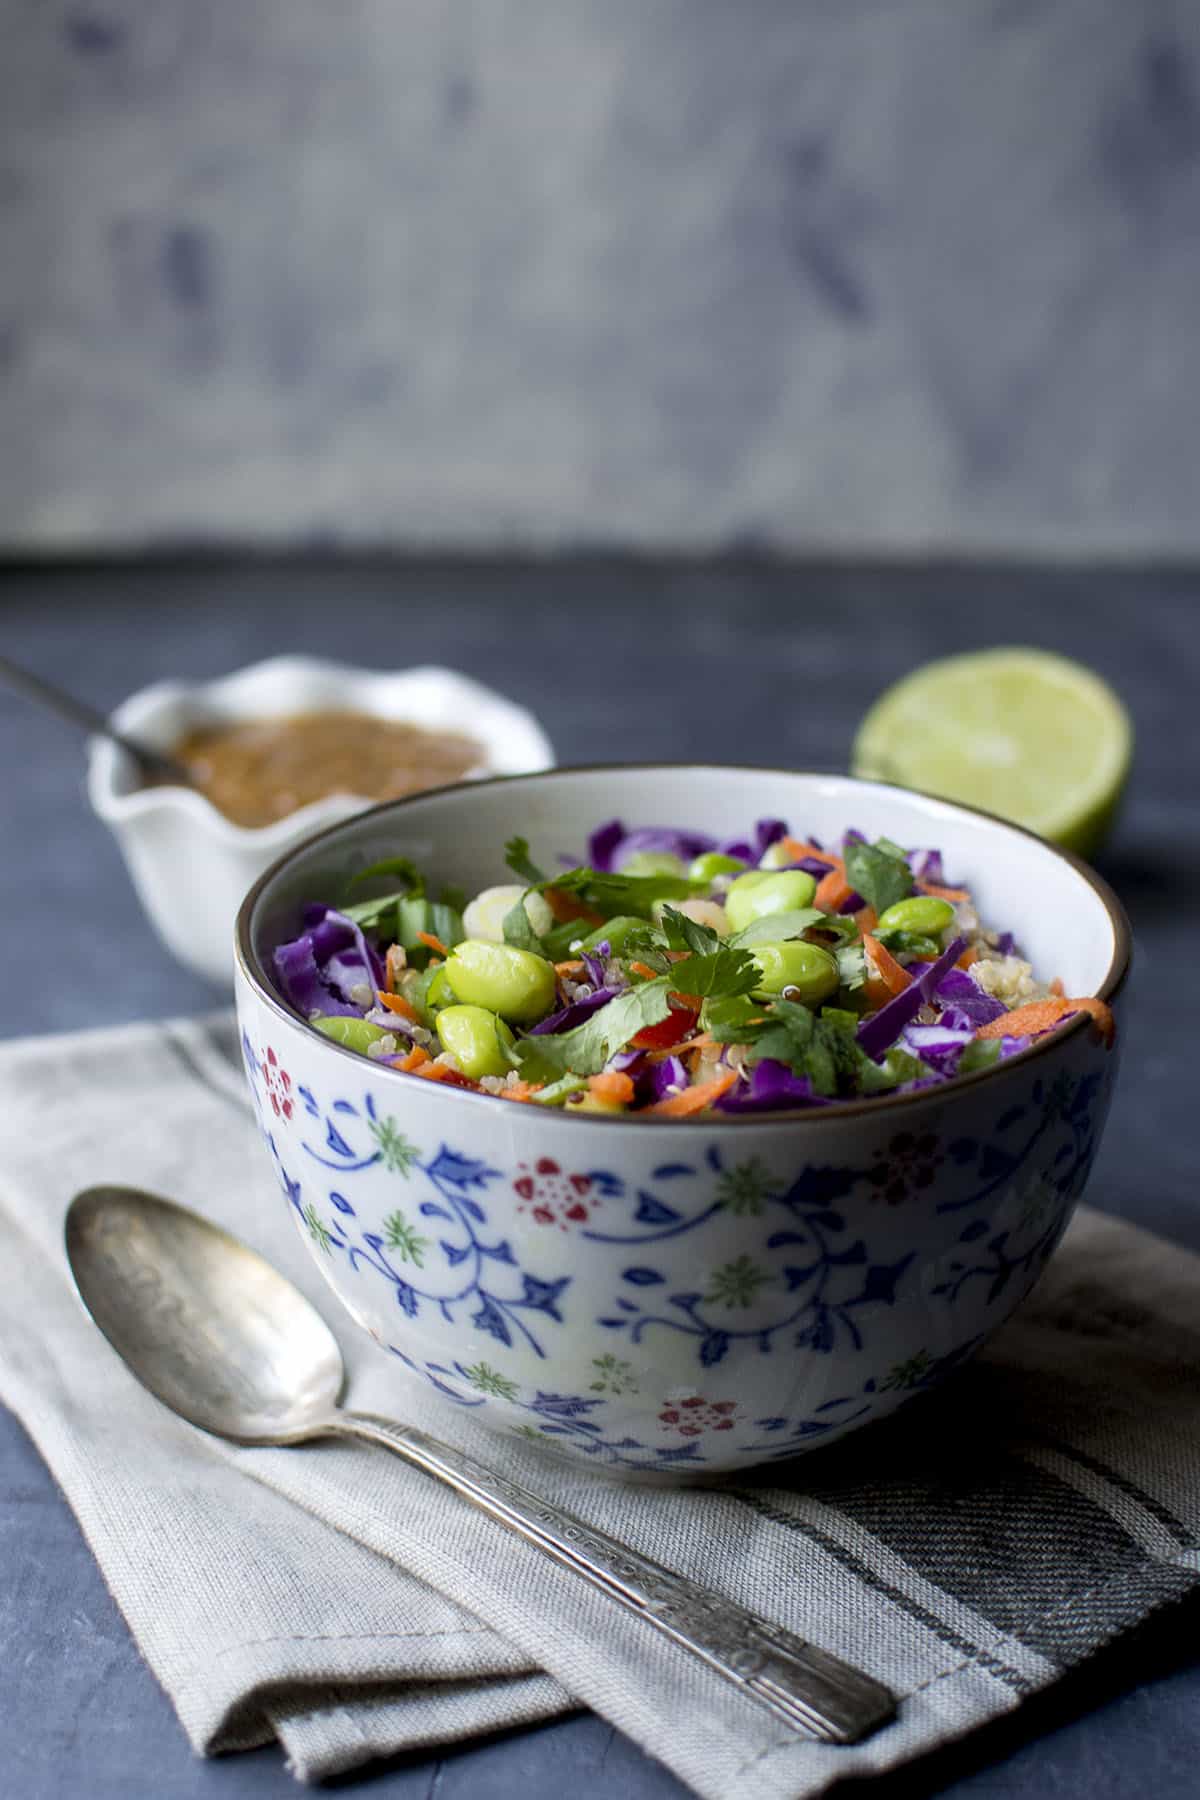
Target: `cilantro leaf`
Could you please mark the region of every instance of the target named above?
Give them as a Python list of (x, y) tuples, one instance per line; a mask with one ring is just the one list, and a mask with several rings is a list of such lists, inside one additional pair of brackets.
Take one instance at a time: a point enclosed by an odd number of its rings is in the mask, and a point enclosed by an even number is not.
[(750, 1019), (721, 1016), (710, 1021), (708, 1028), (718, 1041), (750, 1044), (754, 1060), (770, 1059), (784, 1063), (795, 1075), (808, 1077), (816, 1094), (828, 1098), (893, 1086), (906, 1077), (902, 1072), (891, 1075), (865, 1055), (855, 1040), (856, 1014), (844, 1009), (826, 1008), (819, 1017), (801, 1004), (776, 999), (765, 1016)]
[(824, 927), (825, 917), (817, 908), (804, 908), (760, 916), (726, 941), (731, 948), (745, 948), (762, 942), (779, 942), (799, 937), (811, 927), (819, 925)]
[(704, 886), (685, 877), (665, 874), (630, 876), (603, 873), (588, 869), (578, 869), (547, 884), (574, 894), (584, 903), (607, 917), (630, 915), (649, 919), (656, 902), (689, 898)]
[(662, 977), (627, 990), (596, 1011), (583, 1024), (568, 1032), (522, 1037), (519, 1046), (522, 1073), (527, 1079), (549, 1080), (561, 1074), (589, 1075), (601, 1072), (608, 1060), (644, 1027), (659, 1023), (670, 1013), (669, 994), (673, 986), (672, 978)]
[(627, 935), (622, 953), (625, 960), (640, 960), (661, 975), (669, 974), (674, 965), (666, 953), (664, 941), (661, 934), (648, 928), (643, 932), (631, 932)]
[(785, 1063), (796, 1075), (808, 1075), (816, 1094), (830, 1098), (838, 1091), (839, 1075), (853, 1067), (854, 1039), (835, 1023), (821, 1019), (801, 1004), (778, 999), (753, 1042), (757, 1058), (768, 1058)]
[(542, 955), (546, 954), (542, 939), (534, 929), (528, 915), (523, 895), (505, 915), (502, 923), (503, 937), (506, 944)]
[(857, 937), (859, 933), (859, 927), (853, 915), (822, 913), (813, 928), (839, 938), (846, 939)]
[(396, 922), (398, 908), (409, 896), (408, 891), (404, 890), (361, 902), (345, 905), (340, 909), (346, 917), (366, 931), (386, 930), (395, 942), (399, 940)]
[(539, 887), (547, 882), (547, 878), (542, 870), (530, 860), (528, 841), (522, 837), (516, 836), (505, 844), (505, 857), (507, 866), (526, 883), (530, 886)]
[(358, 872), (352, 877), (347, 886), (348, 893), (364, 881), (371, 878), (385, 875), (398, 877), (405, 885), (405, 891), (417, 895), (423, 894), (425, 890), (425, 878), (411, 860), (401, 856), (381, 860)]
[(707, 998), (730, 998), (750, 994), (760, 979), (760, 972), (752, 957), (747, 952), (722, 946), (710, 954), (689, 956), (671, 966), (670, 977), (674, 990), (690, 997)]
[(902, 852), (890, 840), (881, 839), (872, 845), (852, 838), (844, 846), (844, 862), (847, 881), (880, 916), (895, 902), (910, 895), (915, 887), (912, 872)]
[(863, 987), (866, 981), (866, 967), (865, 948), (860, 938), (841, 942), (833, 951), (838, 966), (840, 985), (853, 992)]
[(755, 1003), (745, 995), (732, 996), (716, 996), (706, 999), (702, 1011), (702, 1025), (718, 1042), (739, 1043), (752, 1041), (752, 1032), (744, 1031), (750, 1020), (761, 1021), (763, 1014), (762, 1003)]
[(713, 929), (693, 920), (671, 906), (664, 906), (660, 923), (660, 931), (667, 948), (678, 950), (686, 950), (698, 956), (708, 955), (716, 952), (721, 947), (721, 939)]
[(506, 844), (506, 865), (528, 886), (542, 891), (548, 888), (573, 895), (590, 908), (608, 917), (624, 914), (650, 919), (653, 905), (660, 901), (686, 898), (703, 890), (706, 884), (681, 876), (666, 874), (635, 876), (606, 873), (582, 866), (549, 877), (530, 860), (528, 841), (516, 836)]

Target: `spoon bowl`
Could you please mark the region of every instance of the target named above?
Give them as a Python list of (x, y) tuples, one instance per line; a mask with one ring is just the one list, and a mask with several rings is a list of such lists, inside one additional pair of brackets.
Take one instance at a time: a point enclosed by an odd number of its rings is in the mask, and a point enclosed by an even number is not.
[(75, 1196), (65, 1222), (66, 1252), (79, 1293), (97, 1326), (146, 1388), (174, 1412), (205, 1431), (245, 1445), (293, 1443), (327, 1432), (343, 1385), (343, 1362), (337, 1342), (317, 1311), (285, 1277), (241, 1242), (188, 1210), (152, 1194), (122, 1187), (96, 1186)]

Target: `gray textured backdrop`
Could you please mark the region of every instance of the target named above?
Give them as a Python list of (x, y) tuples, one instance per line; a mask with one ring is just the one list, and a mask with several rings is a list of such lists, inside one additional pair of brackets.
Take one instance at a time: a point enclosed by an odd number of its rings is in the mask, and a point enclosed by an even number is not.
[(287, 543), (709, 546), (1190, 554), (1200, 546), (1200, 8), (1190, 0), (360, 0), (0, 0), (0, 544), (49, 548), (189, 539)]

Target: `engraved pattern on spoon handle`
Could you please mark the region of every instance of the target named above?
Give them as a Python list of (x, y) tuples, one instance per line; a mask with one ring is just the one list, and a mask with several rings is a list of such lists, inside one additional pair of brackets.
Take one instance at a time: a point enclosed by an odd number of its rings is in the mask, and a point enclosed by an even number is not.
[(649, 1559), (529, 1490), (416, 1429), (371, 1415), (345, 1412), (330, 1422), (330, 1430), (380, 1443), (425, 1470), (562, 1565), (573, 1570), (702, 1660), (801, 1733), (829, 1742), (852, 1744), (894, 1717), (896, 1700), (885, 1686), (840, 1659)]

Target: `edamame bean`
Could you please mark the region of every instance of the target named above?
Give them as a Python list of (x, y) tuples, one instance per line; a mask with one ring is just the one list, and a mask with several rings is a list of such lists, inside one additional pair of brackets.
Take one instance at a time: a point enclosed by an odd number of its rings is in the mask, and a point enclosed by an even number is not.
[[(503, 884), (483, 890), (467, 905), (463, 915), (464, 930), (468, 938), (499, 943), (504, 942), (503, 920), (521, 900), (524, 889), (516, 884)], [(541, 893), (530, 893), (525, 898), (524, 909), (533, 931), (540, 937), (550, 930), (554, 922), (554, 914)]]
[(798, 859), (793, 850), (786, 848), (783, 841), (779, 840), (765, 850), (759, 860), (758, 867), (763, 870), (777, 871), (787, 868)]
[(693, 861), (687, 871), (689, 878), (695, 881), (711, 884), (719, 875), (735, 875), (746, 868), (746, 864), (739, 858), (715, 851), (699, 854)]
[(454, 1003), (455, 996), (447, 980), (444, 965), (437, 965), (432, 971), (424, 992), (424, 1004), (427, 1011), (431, 1012)]
[(700, 898), (689, 898), (678, 901), (656, 903), (652, 908), (652, 917), (656, 923), (661, 923), (666, 907), (671, 907), (687, 918), (715, 932), (721, 937), (727, 936), (731, 930), (726, 910), (719, 901)]
[(937, 957), (941, 949), (940, 941), (917, 933), (893, 930), (876, 931), (877, 940), (895, 956), (907, 956), (922, 960), (931, 960)]
[(348, 1015), (322, 1015), (309, 1020), (314, 1028), (333, 1041), (362, 1054), (366, 1054), (369, 1046), (388, 1034), (380, 1027), (362, 1018)]
[(501, 1076), (506, 1074), (510, 1065), (502, 1050), (504, 1045), (511, 1047), (513, 1040), (512, 1032), (495, 1013), (479, 1006), (459, 1004), (446, 1007), (438, 1015), (436, 1023), (437, 1036), (444, 1050), (454, 1056), (463, 1074), (475, 1080), (488, 1076)]
[(467, 1004), (483, 1007), (513, 1022), (530, 1023), (550, 1011), (555, 998), (555, 972), (552, 964), (535, 953), (507, 945), (468, 939), (454, 949), (444, 966), (446, 980), (456, 999)]
[(878, 924), (883, 930), (898, 929), (936, 938), (954, 922), (954, 909), (947, 901), (933, 896), (916, 895), (894, 902), (879, 917)]
[(620, 866), (618, 874), (632, 876), (665, 875), (683, 876), (686, 871), (682, 859), (673, 853), (663, 851), (639, 850), (633, 852)]
[(754, 993), (760, 997), (776, 997), (784, 994), (806, 1005), (814, 1006), (837, 990), (839, 983), (838, 966), (833, 956), (822, 947), (798, 939), (783, 942), (758, 944), (749, 951), (760, 972), (760, 979)]
[(748, 871), (735, 879), (727, 891), (724, 904), (733, 931), (741, 931), (754, 919), (771, 914), (803, 909), (810, 905), (816, 890), (816, 883), (812, 876), (800, 870), (770, 871), (760, 869)]

